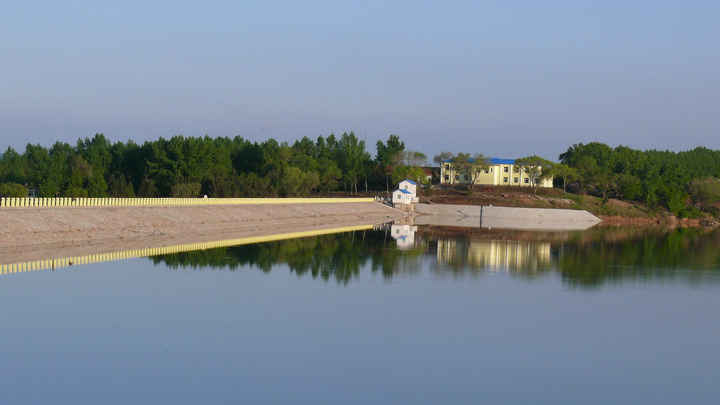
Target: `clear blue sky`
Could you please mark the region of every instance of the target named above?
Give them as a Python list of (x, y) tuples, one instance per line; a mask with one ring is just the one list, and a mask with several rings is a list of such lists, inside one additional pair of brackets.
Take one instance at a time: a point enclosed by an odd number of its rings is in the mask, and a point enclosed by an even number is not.
[(27, 142), (51, 146), (57, 139), (74, 145), (78, 138), (103, 133), (113, 142), (131, 139), (138, 142), (176, 135), (240, 136), (255, 142), (273, 137), (281, 142), (351, 131), (367, 141), (369, 150), (374, 156), (376, 141), (395, 133), (411, 148), (433, 156), (444, 149), (509, 159), (535, 154), (554, 160), (572, 144), (596, 141), (640, 149), (687, 150), (699, 146), (720, 149), (720, 2), (688, 0), (596, 1), (306, 1), (71, 1), (9, 1), (0, 8), (0, 147), (23, 151)]

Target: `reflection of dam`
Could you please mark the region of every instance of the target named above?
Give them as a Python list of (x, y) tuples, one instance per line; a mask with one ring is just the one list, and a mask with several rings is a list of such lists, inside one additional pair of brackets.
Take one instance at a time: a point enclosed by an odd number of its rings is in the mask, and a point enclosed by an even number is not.
[(136, 258), (216, 248), (274, 241), (297, 238), (355, 231), (372, 229), (373, 227), (369, 225), (328, 229), (260, 236), (209, 242), (185, 244), (173, 246), (128, 250), (71, 257), (50, 258), (36, 261), (0, 265), (0, 275), (27, 271), (60, 268), (75, 265), (97, 263), (132, 258)]
[(550, 263), (550, 242), (525, 241), (483, 240), (439, 239), (437, 247), (437, 262), (438, 266), (454, 268), (461, 267), (468, 267), (474, 269), (489, 269), (499, 271), (510, 269), (535, 270), (547, 267)]

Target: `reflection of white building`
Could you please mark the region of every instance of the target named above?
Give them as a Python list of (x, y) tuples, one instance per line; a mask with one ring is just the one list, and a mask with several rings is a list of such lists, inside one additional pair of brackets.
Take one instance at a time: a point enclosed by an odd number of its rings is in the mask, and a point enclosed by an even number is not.
[(397, 225), (393, 224), (391, 227), (391, 235), (396, 241), (399, 249), (411, 249), (414, 245), (414, 235), (417, 230), (417, 226), (403, 225)]
[(439, 239), (437, 256), (438, 264), (453, 265), (465, 264), (471, 268), (478, 269), (484, 269), (500, 271), (510, 269), (536, 270), (547, 267), (550, 263), (550, 244), (546, 242), (524, 241), (504, 241), (494, 240), (490, 241), (466, 240)]

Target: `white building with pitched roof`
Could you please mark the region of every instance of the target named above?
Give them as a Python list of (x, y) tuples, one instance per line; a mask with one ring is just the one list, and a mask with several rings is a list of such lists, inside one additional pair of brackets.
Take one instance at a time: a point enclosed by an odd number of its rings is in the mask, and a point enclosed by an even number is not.
[(406, 180), (400, 181), (398, 189), (393, 192), (392, 197), (392, 202), (395, 204), (408, 204), (418, 202), (417, 193), (417, 183), (411, 180)]

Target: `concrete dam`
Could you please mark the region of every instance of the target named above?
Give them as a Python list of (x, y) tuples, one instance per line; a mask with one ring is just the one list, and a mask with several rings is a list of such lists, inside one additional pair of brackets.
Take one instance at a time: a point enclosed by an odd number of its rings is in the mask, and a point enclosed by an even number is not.
[(413, 222), (417, 225), (425, 225), (492, 228), (559, 231), (587, 229), (601, 222), (599, 218), (584, 210), (529, 208), (458, 205), (441, 205), (417, 204), (414, 209), (416, 216)]

